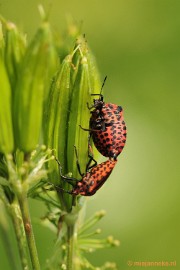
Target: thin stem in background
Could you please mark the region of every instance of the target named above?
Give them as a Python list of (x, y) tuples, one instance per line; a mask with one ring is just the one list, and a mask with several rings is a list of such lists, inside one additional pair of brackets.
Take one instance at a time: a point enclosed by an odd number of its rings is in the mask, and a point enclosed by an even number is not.
[(3, 226), (0, 226), (0, 228), (1, 238), (3, 239), (4, 247), (5, 250), (7, 255), (9, 265), (12, 270), (18, 270), (17, 266), (16, 265), (16, 261), (14, 257), (13, 249), (11, 241), (9, 237), (9, 227), (8, 229)]
[[(26, 240), (23, 226), (22, 222), (22, 218), (20, 215), (20, 211), (19, 206), (17, 203), (13, 203), (11, 206), (11, 212), (10, 210), (11, 218), (13, 223), (16, 236), (19, 252), (21, 261), (22, 269), (25, 270), (29, 270), (27, 255), (27, 251)], [(14, 268), (11, 268), (15, 270), (15, 262), (14, 264)]]
[(21, 211), (23, 220), (24, 226), (25, 231), (28, 245), (29, 249), (30, 256), (32, 264), (34, 270), (40, 270), (40, 265), (37, 251), (34, 236), (31, 221), (29, 209), (27, 197), (26, 195), (22, 193), (23, 194), (19, 194), (18, 198)]
[(67, 269), (69, 270), (73, 270), (73, 263), (74, 247), (74, 225), (69, 225), (71, 226), (67, 226)]

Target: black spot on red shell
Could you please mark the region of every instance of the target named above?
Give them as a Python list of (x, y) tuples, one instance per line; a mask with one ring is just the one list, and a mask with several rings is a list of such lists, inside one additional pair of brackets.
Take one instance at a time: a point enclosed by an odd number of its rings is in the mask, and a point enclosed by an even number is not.
[(113, 109), (114, 106), (112, 104), (108, 104), (110, 109)]
[(120, 113), (123, 109), (121, 106), (118, 106), (117, 109)]

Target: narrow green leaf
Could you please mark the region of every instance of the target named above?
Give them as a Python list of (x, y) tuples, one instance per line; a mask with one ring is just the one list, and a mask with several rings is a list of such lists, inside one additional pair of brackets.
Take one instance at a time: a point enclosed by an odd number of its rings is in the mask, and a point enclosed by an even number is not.
[(11, 187), (10, 186), (8, 181), (6, 181), (8, 180), (0, 176), (0, 185), (5, 186)]
[(3, 59), (4, 53), (4, 38), (2, 28), (2, 24), (0, 20), (0, 57), (2, 57)]

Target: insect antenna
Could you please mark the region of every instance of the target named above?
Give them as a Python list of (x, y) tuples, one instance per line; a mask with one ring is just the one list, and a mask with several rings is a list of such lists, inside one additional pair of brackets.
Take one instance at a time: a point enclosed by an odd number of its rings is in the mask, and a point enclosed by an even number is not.
[(78, 157), (77, 149), (75, 145), (74, 144), (74, 148), (76, 157), (76, 162), (79, 174), (82, 176), (84, 175), (81, 171), (79, 162)]
[(103, 83), (101, 87), (100, 94), (91, 94), (91, 96), (95, 96), (98, 95), (100, 100), (103, 101), (103, 97), (102, 92), (104, 86), (107, 78), (107, 76), (105, 76)]
[(102, 95), (102, 91), (106, 81), (107, 77), (107, 75), (106, 75), (103, 82), (100, 93), (101, 97)]

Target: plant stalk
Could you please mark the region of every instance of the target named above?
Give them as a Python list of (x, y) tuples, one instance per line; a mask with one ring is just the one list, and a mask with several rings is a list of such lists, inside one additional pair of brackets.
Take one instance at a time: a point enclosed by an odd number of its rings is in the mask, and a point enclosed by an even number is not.
[[(20, 215), (20, 211), (19, 206), (17, 203), (13, 203), (10, 207), (10, 211), (11, 217), (13, 223), (16, 236), (19, 252), (21, 261), (22, 269), (25, 270), (29, 270), (27, 255), (26, 244), (26, 242), (24, 230), (22, 223), (22, 218)], [(15, 265), (14, 268), (15, 270)]]
[(33, 270), (40, 270), (40, 265), (37, 251), (34, 236), (31, 221), (29, 209), (28, 203), (27, 196), (26, 194), (21, 193), (18, 197), (20, 207), (22, 215), (24, 226), (25, 231), (28, 245), (30, 256), (32, 264)]
[[(18, 269), (16, 265), (16, 262), (14, 258), (13, 251), (12, 247), (11, 242), (7, 233), (6, 229), (2, 227), (0, 227), (1, 238), (3, 239), (4, 247), (4, 248), (6, 252), (10, 268), (10, 269), (15, 270), (17, 270)], [(24, 267), (23, 269), (25, 269)]]
[(73, 269), (73, 265), (74, 249), (74, 225), (71, 225), (67, 226), (67, 270), (75, 270)]

